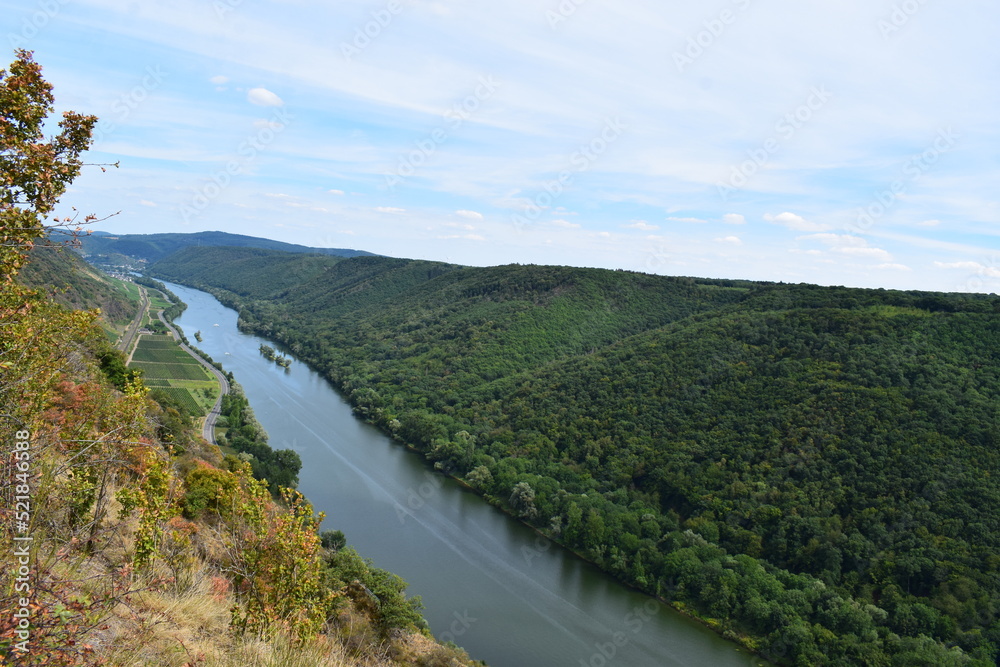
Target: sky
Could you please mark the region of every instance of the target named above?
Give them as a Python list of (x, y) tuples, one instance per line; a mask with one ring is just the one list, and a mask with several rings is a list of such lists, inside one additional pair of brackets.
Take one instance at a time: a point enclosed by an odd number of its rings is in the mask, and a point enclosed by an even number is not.
[(118, 169), (87, 168), (63, 198), (63, 207), (110, 217), (95, 228), (114, 233), (226, 231), (304, 244), (482, 266), (513, 263), (603, 267), (661, 274), (891, 288), (1000, 293), (1000, 51), (995, 45), (1000, 8), (994, 0), (838, 0), (712, 0), (701, 4), (668, 0), (312, 0), (0, 0), (0, 33), (12, 62), (16, 47), (32, 50), (54, 90), (57, 108), (100, 116), (89, 163), (119, 163)]

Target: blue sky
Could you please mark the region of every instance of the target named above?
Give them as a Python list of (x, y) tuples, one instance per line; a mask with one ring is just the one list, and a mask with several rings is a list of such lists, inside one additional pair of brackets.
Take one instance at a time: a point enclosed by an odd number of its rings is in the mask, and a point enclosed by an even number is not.
[(836, 3), (742, 0), (691, 3), (626, 0), (389, 0), (319, 3), (302, 0), (51, 0), (0, 2), (0, 35), (9, 46), (31, 49), (55, 88), (58, 108), (96, 114), (102, 119), (90, 161), (122, 163), (118, 170), (88, 169), (62, 201), (96, 215), (122, 211), (98, 228), (119, 233), (230, 231), (299, 243), (469, 264), (538, 263), (618, 268), (654, 273), (894, 288), (1000, 292), (1000, 51), (994, 46), (1000, 6), (984, 0), (842, 0)]

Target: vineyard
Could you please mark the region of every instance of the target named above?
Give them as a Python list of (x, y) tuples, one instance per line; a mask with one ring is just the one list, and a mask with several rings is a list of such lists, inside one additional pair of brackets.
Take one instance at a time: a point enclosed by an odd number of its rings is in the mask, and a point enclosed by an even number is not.
[(177, 342), (169, 336), (156, 336), (144, 335), (140, 339), (132, 357), (130, 367), (142, 371), (145, 384), (152, 389), (159, 391), (168, 396), (192, 415), (204, 415), (217, 396), (218, 386), (216, 380), (196, 359), (180, 348)]

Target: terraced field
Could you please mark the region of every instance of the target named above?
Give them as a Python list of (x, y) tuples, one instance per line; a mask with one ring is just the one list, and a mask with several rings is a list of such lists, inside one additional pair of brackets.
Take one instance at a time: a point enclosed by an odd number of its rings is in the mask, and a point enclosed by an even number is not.
[(145, 347), (141, 342), (140, 345), (133, 355), (133, 361), (140, 362), (148, 362), (168, 364), (178, 364), (195, 365), (200, 366), (196, 360), (175, 345), (171, 347)]
[(143, 381), (149, 388), (164, 392), (172, 397), (194, 415), (205, 415), (218, 395), (218, 384), (212, 375), (196, 360), (180, 348), (174, 339), (165, 335), (142, 335), (132, 357), (130, 367), (143, 371)]

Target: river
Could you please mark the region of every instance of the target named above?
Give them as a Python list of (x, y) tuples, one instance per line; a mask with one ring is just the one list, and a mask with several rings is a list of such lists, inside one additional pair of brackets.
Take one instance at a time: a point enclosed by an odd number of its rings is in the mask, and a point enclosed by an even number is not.
[(303, 459), (299, 488), (326, 518), (324, 529), (342, 529), (350, 545), (382, 567), (402, 576), (409, 584), (408, 594), (423, 596), (424, 615), (438, 639), (453, 641), (493, 667), (754, 667), (767, 664), (667, 606), (626, 587), (502, 513), (452, 480), (432, 473), (420, 457), (358, 419), (326, 380), (295, 359), (287, 371), (259, 355), (258, 346), (269, 341), (237, 331), (237, 314), (206, 293), (178, 285), (167, 284), (189, 307), (176, 321), (191, 341), (199, 329), (204, 340), (196, 345), (233, 372), (275, 449), (293, 448)]

